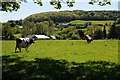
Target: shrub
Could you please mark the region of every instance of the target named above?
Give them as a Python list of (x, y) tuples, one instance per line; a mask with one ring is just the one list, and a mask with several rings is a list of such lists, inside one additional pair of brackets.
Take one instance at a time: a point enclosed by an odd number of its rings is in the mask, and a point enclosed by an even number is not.
[(83, 39), (84, 39), (84, 35), (85, 36), (83, 31), (82, 30), (78, 30), (79, 37)]
[(67, 35), (68, 38), (71, 38), (73, 34), (73, 32), (69, 32)]
[(65, 34), (63, 34), (61, 35), (62, 39), (67, 39), (67, 35)]
[(56, 39), (61, 39), (63, 38), (59, 35), (55, 35)]
[(94, 39), (103, 39), (104, 35), (102, 31), (103, 30), (99, 30), (95, 31), (95, 32), (94, 36), (95, 34)]
[(71, 39), (74, 40), (79, 40), (80, 39), (79, 35), (75, 34), (72, 34)]

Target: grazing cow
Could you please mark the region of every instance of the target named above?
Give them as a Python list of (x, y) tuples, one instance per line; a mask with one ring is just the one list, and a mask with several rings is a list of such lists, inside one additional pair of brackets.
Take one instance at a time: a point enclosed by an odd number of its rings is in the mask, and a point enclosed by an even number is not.
[(90, 35), (85, 35), (85, 39), (87, 40), (87, 43), (91, 43), (93, 41), (92, 37), (88, 36)]
[(26, 50), (27, 51), (28, 51), (28, 47), (33, 43), (34, 43), (34, 39), (26, 38), (17, 38), (16, 40), (16, 44), (15, 51), (16, 53), (17, 47), (21, 53), (21, 48), (25, 48)]
[(87, 35), (86, 36), (82, 30), (78, 30), (78, 33), (81, 39), (86, 40), (87, 40), (87, 43), (91, 43), (93, 40), (94, 35), (91, 34), (91, 36)]

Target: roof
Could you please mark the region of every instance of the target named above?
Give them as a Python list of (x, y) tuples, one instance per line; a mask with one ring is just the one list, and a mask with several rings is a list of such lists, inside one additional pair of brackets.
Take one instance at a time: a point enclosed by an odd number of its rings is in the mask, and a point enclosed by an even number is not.
[(28, 38), (32, 38), (45, 39), (50, 39), (48, 36), (44, 35), (29, 35), (25, 37)]
[(42, 35), (33, 35), (39, 39), (50, 39), (48, 36)]
[(49, 36), (53, 39), (55, 39), (57, 38), (53, 35)]
[(19, 28), (23, 28), (23, 26), (19, 26)]
[(36, 35), (28, 35), (24, 38), (30, 38), (30, 39), (34, 37)]

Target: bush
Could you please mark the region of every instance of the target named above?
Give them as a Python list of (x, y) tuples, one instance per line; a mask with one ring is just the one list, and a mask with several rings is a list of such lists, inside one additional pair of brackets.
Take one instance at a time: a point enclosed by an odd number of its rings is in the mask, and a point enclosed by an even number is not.
[(108, 39), (116, 39), (117, 38), (116, 29), (117, 31), (116, 23), (113, 23), (109, 31), (108, 35)]
[(79, 35), (75, 34), (72, 34), (71, 39), (74, 40), (79, 40), (80, 39)]
[(12, 40), (16, 39), (14, 38), (16, 37), (12, 34), (9, 39)]
[(83, 31), (82, 30), (78, 30), (79, 37), (83, 39), (84, 39), (84, 35), (85, 36)]
[(120, 18), (117, 18), (116, 23), (116, 24), (120, 24)]
[(62, 36), (62, 39), (65, 39), (63, 40), (67, 39), (67, 35), (65, 34), (60, 35)]
[(68, 38), (71, 38), (74, 33), (73, 32), (69, 32), (67, 35)]
[(55, 35), (56, 39), (60, 39), (59, 40), (63, 38), (59, 35)]
[(103, 39), (104, 35), (102, 31), (103, 30), (99, 30), (95, 31), (95, 32), (94, 36), (95, 34), (94, 39)]

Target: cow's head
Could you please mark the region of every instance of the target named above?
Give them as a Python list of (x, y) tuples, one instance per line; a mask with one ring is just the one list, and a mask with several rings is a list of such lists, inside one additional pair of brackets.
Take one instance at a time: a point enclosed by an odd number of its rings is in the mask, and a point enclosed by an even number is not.
[(30, 44), (35, 43), (34, 41), (36, 40), (33, 38), (31, 39), (30, 40)]

